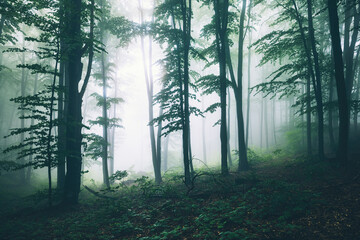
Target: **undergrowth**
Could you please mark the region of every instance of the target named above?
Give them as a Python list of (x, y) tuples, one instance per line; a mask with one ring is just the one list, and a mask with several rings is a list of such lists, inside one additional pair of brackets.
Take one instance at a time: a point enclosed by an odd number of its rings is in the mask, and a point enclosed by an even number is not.
[[(100, 196), (96, 196), (83, 189), (81, 196), (81, 203), (74, 207), (58, 206), (51, 209), (35, 208), (25, 211), (20, 206), (10, 214), (1, 216), (0, 239), (139, 239), (144, 240), (169, 239), (310, 239), (300, 237), (308, 231), (307, 222), (311, 215), (318, 210), (319, 206), (325, 206), (327, 200), (323, 197), (321, 192), (305, 186), (301, 183), (289, 181), (285, 176), (269, 177), (270, 175), (259, 175), (262, 171), (255, 171), (245, 174), (231, 174), (225, 177), (215, 172), (202, 171), (196, 178), (192, 190), (184, 186), (182, 176), (174, 174), (167, 175), (161, 185), (155, 185), (152, 180), (147, 177), (142, 177), (128, 185), (123, 179), (127, 174), (119, 172), (112, 188), (101, 191), (95, 189)], [(325, 176), (325, 172), (319, 168), (307, 167), (303, 163), (291, 166), (302, 170), (298, 175), (311, 177), (315, 172), (320, 180)], [(33, 201), (39, 201), (34, 195)], [(289, 167), (282, 170), (287, 172)]]

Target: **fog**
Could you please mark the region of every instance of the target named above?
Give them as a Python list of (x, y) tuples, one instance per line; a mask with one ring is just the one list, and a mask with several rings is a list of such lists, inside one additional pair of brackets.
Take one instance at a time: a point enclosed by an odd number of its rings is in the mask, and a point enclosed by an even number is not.
[[(253, 7), (251, 21), (246, 17), (245, 25), (251, 23), (251, 28), (246, 29), (244, 40), (242, 95), (245, 130), (249, 123), (248, 147), (262, 153), (271, 153), (278, 150), (285, 151), (298, 149), (298, 152), (305, 152), (306, 145), (305, 115), (300, 115), (300, 95), (305, 93), (305, 79), (300, 79), (293, 94), (278, 92), (264, 92), (254, 87), (259, 84), (269, 82), (273, 76), (273, 72), (286, 64), (294, 62), (291, 57), (285, 55), (276, 61), (261, 62), (265, 56), (261, 51), (259, 45), (251, 45), (271, 32), (286, 30), (291, 26), (273, 23), (280, 17), (283, 10), (280, 6), (271, 8), (264, 4), (259, 4)], [(151, 67), (149, 63), (149, 35), (144, 36), (145, 57), (142, 53), (140, 36), (133, 36), (130, 41), (123, 46), (118, 38), (108, 31), (105, 35), (103, 43), (108, 69), (107, 93), (109, 97), (120, 97), (122, 100), (107, 109), (109, 117), (121, 118), (120, 127), (115, 129), (114, 145), (114, 170), (125, 170), (129, 172), (153, 175), (152, 153), (149, 126), (149, 104), (143, 62), (145, 58), (146, 68), (152, 69), (154, 82), (154, 97), (162, 90), (166, 70), (161, 60), (165, 58), (165, 50), (169, 43), (160, 44), (156, 39), (152, 39)], [(16, 65), (39, 62), (33, 51), (40, 47), (33, 42), (25, 41), (25, 37), (39, 37), (40, 31), (34, 26), (27, 26), (21, 23), (20, 27), (22, 31), (13, 31), (17, 41), (7, 42), (2, 47), (1, 61), (5, 67), (2, 73), (1, 92), (1, 137), (0, 142), (1, 151), (22, 140), (15, 136), (5, 138), (13, 128), (21, 127), (21, 122), (18, 118), (22, 113), (15, 108), (19, 106), (8, 100), (23, 94), (32, 95), (35, 79), (39, 78), (38, 91), (51, 82), (52, 77), (45, 74), (32, 74), (29, 69), (16, 68)], [(190, 139), (194, 168), (218, 168), (221, 155), (220, 125), (216, 124), (221, 117), (219, 107), (214, 113), (206, 112), (203, 117), (190, 115)], [(91, 125), (88, 121), (95, 121), (102, 113), (102, 108), (98, 106), (94, 93), (101, 95), (103, 90), (96, 76), (100, 74), (100, 65), (97, 59), (93, 64), (93, 70), (83, 100), (82, 109), (83, 123), (86, 127), (82, 129), (82, 133), (102, 135), (102, 125)], [(137, 24), (141, 24), (140, 10), (143, 11), (143, 22), (151, 22), (153, 11), (153, 1), (109, 1), (111, 16), (123, 16)], [(197, 49), (204, 48), (214, 40), (216, 36), (202, 36), (202, 28), (211, 21), (213, 10), (195, 1), (193, 5), (193, 14), (191, 34), (193, 46)], [(183, 171), (182, 135), (180, 130), (162, 137), (162, 155), (165, 154), (164, 146), (168, 143), (167, 155), (168, 163), (164, 172)], [(232, 155), (233, 165), (230, 170), (235, 171), (238, 158), (235, 152), (238, 148), (236, 101), (232, 87), (227, 88), (227, 122), (229, 130), (229, 150)], [(190, 97), (190, 106), (203, 111), (211, 105), (219, 101), (219, 94), (213, 93), (206, 95), (200, 87), (189, 90), (196, 98)], [(190, 71), (196, 71), (199, 76), (191, 75), (191, 83), (196, 84), (196, 80), (201, 76), (212, 74), (219, 75), (219, 68), (217, 63), (205, 69), (206, 62), (198, 59), (190, 58)], [(101, 184), (102, 174), (101, 157), (94, 161), (84, 153), (84, 171), (89, 170), (84, 179), (93, 179)], [(233, 60), (233, 66), (237, 66), (237, 31), (229, 37), (233, 44), (230, 49)], [(12, 160), (17, 153), (9, 151), (2, 154), (2, 160)], [(155, 118), (159, 117), (160, 103), (155, 103), (153, 109)], [(284, 73), (276, 80), (285, 81), (291, 77), (288, 73)], [(9, 49), (27, 47), (25, 52), (17, 52)], [(25, 80), (25, 93), (21, 89), (21, 79)], [(247, 112), (248, 101), (250, 101), (250, 114), (248, 119)], [(84, 70), (87, 66), (87, 58), (83, 56)], [(39, 12), (45, 16), (51, 13), (43, 10)], [(326, 149), (330, 149), (328, 140), (326, 136)], [(30, 126), (30, 121), (25, 119), (25, 126)], [(230, 9), (236, 12), (235, 6), (242, 8), (236, 4)], [(58, 135), (57, 129), (53, 128), (53, 134)], [(312, 124), (316, 125), (316, 116), (314, 116)], [(55, 61), (50, 61), (48, 66), (53, 66)], [(227, 79), (231, 77), (227, 69)], [(246, 97), (250, 90), (250, 100)], [(56, 168), (52, 170), (56, 177)], [(158, 127), (155, 123), (155, 134)], [(83, 79), (87, 73), (83, 71)], [(317, 149), (316, 143), (312, 148)], [(305, 14), (303, 8), (301, 13)], [(314, 142), (316, 137), (314, 132)]]

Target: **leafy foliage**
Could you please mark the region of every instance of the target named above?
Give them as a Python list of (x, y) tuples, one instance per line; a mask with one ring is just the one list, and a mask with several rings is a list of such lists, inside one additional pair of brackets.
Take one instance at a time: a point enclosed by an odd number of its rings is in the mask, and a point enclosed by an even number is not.
[[(57, 163), (57, 150), (56, 137), (52, 134), (48, 136), (49, 128), (49, 123), (50, 117), (49, 117), (51, 105), (51, 87), (32, 96), (18, 97), (10, 100), (21, 105), (17, 108), (21, 111), (24, 111), (24, 115), (19, 118), (34, 120), (35, 124), (24, 128), (12, 129), (8, 137), (17, 136), (21, 134), (28, 134), (24, 141), (16, 144), (4, 150), (4, 154), (11, 151), (17, 152), (17, 161), (12, 159), (13, 165), (8, 162), (1, 167), (7, 166), (7, 170), (15, 170), (30, 166), (34, 168), (42, 168), (48, 166), (48, 142), (50, 140), (51, 166), (55, 167)], [(33, 161), (29, 162), (24, 162), (25, 157), (29, 156), (33, 156)], [(54, 119), (53, 126), (57, 126), (58, 122)]]

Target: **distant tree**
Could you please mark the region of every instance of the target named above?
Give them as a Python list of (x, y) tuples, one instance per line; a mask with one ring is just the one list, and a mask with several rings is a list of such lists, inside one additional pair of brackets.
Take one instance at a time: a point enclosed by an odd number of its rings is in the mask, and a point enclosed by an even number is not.
[(182, 130), (182, 142), (184, 167), (185, 183), (187, 185), (191, 184), (191, 176), (193, 173), (192, 157), (190, 154), (190, 114), (198, 115), (202, 113), (196, 108), (190, 107), (189, 102), (190, 98), (195, 99), (195, 95), (190, 93), (190, 87), (195, 87), (190, 81), (190, 77), (197, 74), (189, 69), (190, 63), (190, 53), (196, 56), (195, 49), (191, 47), (191, 30), (192, 8), (192, 0), (186, 0), (176, 1), (172, 0), (167, 0), (156, 7), (156, 19), (154, 31), (156, 31), (156, 40), (162, 45), (166, 45), (164, 50), (165, 54), (165, 58), (161, 61), (166, 71), (163, 81), (164, 87), (161, 91), (155, 98), (155, 102), (160, 103), (163, 107), (163, 113), (159, 118), (155, 118), (154, 122), (162, 121), (166, 123), (163, 127), (163, 136), (172, 132)]
[[(233, 88), (236, 102), (238, 143), (239, 164), (238, 169), (242, 171), (248, 169), (246, 144), (245, 143), (245, 136), (242, 106), (242, 77), (243, 47), (245, 31), (244, 25), (246, 12), (246, 1), (243, 1), (240, 16), (240, 23), (237, 22), (237, 13), (228, 10), (230, 6), (235, 8), (232, 4), (226, 3), (228, 7), (226, 9), (226, 20), (221, 18), (220, 22), (227, 21), (228, 23), (226, 29), (222, 30), (225, 38), (223, 43), (226, 51), (225, 50), (226, 63), (230, 73), (230, 83), (227, 79), (226, 82), (227, 86), (231, 86)], [(218, 46), (217, 41), (220, 43), (220, 39), (217, 32), (218, 32), (219, 27), (216, 26), (219, 16), (218, 10), (215, 10), (215, 5), (213, 5), (215, 13), (210, 24), (206, 25), (202, 30), (202, 36), (209, 38), (214, 35), (217, 36), (210, 46), (204, 49), (202, 53), (212, 59), (212, 61), (207, 63), (206, 67), (219, 63), (222, 67), (222, 61), (219, 54), (214, 55), (217, 51)], [(214, 75), (202, 76), (198, 81), (200, 87), (204, 89), (205, 94), (216, 92), (220, 93), (220, 91), (215, 88), (220, 86), (220, 77)], [(236, 79), (230, 54), (230, 47), (233, 43), (229, 37), (231, 34), (239, 32), (238, 40), (239, 38), (238, 67), (238, 79)], [(206, 111), (214, 112), (219, 107), (223, 110), (224, 105), (221, 106), (221, 100), (220, 103), (216, 103), (210, 106)], [(217, 1), (203, 1), (204, 5), (217, 4)], [(227, 172), (223, 159), (222, 161), (223, 173)], [(226, 110), (225, 112), (225, 123), (226, 121)], [(226, 105), (226, 98), (225, 100), (225, 107)], [(223, 1), (221, 4), (225, 4)]]
[[(158, 127), (159, 131), (157, 145), (156, 143), (154, 125), (154, 109), (153, 111), (154, 103), (154, 91), (153, 70), (152, 50), (153, 40), (152, 33), (147, 30), (147, 25), (150, 25), (145, 23), (145, 19), (143, 10), (142, 1), (138, 0), (140, 15), (142, 30), (140, 34), (142, 56), (145, 79), (147, 91), (148, 101), (149, 106), (148, 110), (149, 116), (149, 123), (150, 139), (153, 165), (155, 178), (155, 182), (158, 184), (162, 182), (161, 171), (161, 125), (162, 121), (161, 120)], [(148, 54), (148, 61), (146, 60), (145, 41), (145, 37), (147, 34), (149, 39), (148, 41), (149, 45)], [(154, 14), (153, 12), (151, 22), (150, 24), (154, 24)], [(155, 0), (154, 2), (154, 8), (155, 6)]]

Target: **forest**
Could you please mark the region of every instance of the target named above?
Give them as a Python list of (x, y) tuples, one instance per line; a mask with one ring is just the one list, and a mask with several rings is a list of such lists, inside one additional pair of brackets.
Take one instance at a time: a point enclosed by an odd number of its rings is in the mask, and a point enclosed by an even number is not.
[(360, 108), (360, 1), (356, 0), (0, 0), (0, 239), (50, 239), (138, 239), (142, 240), (171, 239), (350, 239), (360, 239)]

